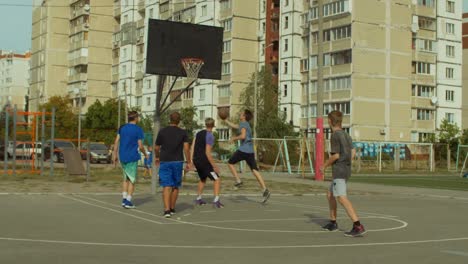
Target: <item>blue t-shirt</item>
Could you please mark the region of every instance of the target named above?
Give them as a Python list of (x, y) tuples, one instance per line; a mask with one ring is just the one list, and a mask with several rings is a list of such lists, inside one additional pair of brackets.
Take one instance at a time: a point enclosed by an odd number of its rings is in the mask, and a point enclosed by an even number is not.
[(252, 139), (252, 133), (250, 125), (248, 122), (240, 122), (239, 127), (239, 135), (240, 133), (241, 135), (243, 127), (246, 131), (246, 136), (244, 140), (241, 140), (241, 144), (238, 150), (245, 153), (254, 153), (254, 149)]
[(207, 131), (206, 136), (206, 144), (210, 145), (212, 147), (214, 146), (215, 138), (213, 134), (211, 133), (213, 132)]
[(126, 163), (139, 161), (141, 157), (138, 150), (139, 149), (138, 140), (144, 140), (144, 135), (143, 130), (138, 126), (134, 124), (129, 123), (119, 128), (118, 134), (120, 135), (119, 152), (119, 158), (122, 163)]

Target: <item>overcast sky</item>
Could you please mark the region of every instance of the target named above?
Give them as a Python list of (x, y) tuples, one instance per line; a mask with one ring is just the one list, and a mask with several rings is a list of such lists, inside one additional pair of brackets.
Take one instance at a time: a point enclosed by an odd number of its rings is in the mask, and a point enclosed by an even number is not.
[[(18, 52), (22, 52), (30, 50), (31, 44), (32, 4), (33, 0), (0, 0), (0, 49), (7, 50), (12, 50)], [(463, 0), (464, 4), (464, 11), (468, 13), (468, 0)], [(69, 0), (64, 0), (67, 4)], [(10, 5), (17, 5), (15, 6), (8, 6)], [(19, 6), (24, 5), (26, 6)]]

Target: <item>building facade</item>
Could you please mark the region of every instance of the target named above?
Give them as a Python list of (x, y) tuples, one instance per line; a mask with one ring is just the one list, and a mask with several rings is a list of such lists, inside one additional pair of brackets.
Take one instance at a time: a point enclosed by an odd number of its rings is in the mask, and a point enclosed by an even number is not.
[[(401, 1), (394, 3), (390, 1), (352, 0), (330, 1), (324, 0), (323, 12), (324, 16), (324, 114), (336, 109), (344, 113), (344, 126), (356, 140), (409, 141), (424, 141), (432, 136), (444, 118), (461, 126), (461, 56), (455, 55), (461, 53), (461, 17), (462, 1), (450, 0), (435, 0)], [(302, 129), (314, 128), (317, 109), (317, 67), (318, 9), (316, 1), (304, 1), (304, 12), (302, 16), (302, 57), (300, 61), (302, 80), (302, 93), (298, 93), (302, 101), (302, 113), (299, 121)]]
[(0, 50), (0, 109), (3, 109), (5, 105), (16, 106), (19, 111), (28, 111), (27, 98), (29, 87), (29, 66), (31, 53), (27, 52), (23, 54), (19, 54)]
[(70, 96), (73, 100), (74, 104), (78, 109), (80, 101), (83, 113), (96, 100), (106, 100), (111, 98), (112, 36), (114, 29), (113, 8), (114, 0), (71, 0), (64, 4), (64, 1), (54, 0), (37, 0), (34, 5), (33, 14), (31, 72), (31, 86), (29, 98), (32, 111), (38, 111), (39, 105), (46, 102), (52, 96)]
[(468, 129), (468, 13), (464, 13), (462, 23), (463, 23), (462, 28), (462, 34), (463, 38), (462, 42), (463, 52), (462, 59), (463, 57), (463, 61), (462, 72), (463, 70), (462, 79), (463, 86), (462, 89), (463, 90), (462, 97), (462, 129)]

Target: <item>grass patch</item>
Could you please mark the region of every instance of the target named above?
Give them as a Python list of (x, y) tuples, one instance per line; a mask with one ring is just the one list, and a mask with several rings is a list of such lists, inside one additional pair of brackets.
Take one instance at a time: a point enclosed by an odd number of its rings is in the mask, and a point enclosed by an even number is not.
[(392, 176), (388, 177), (382, 176), (356, 176), (350, 178), (350, 182), (365, 183), (398, 186), (413, 187), (424, 188), (441, 189), (463, 191), (468, 191), (468, 179), (455, 176), (419, 176), (415, 177), (407, 176)]

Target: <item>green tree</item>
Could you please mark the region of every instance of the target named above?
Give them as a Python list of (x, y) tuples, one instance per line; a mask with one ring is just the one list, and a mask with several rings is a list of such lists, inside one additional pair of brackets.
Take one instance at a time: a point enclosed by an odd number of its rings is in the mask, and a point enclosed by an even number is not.
[[(290, 124), (286, 122), (286, 117), (278, 112), (278, 87), (273, 82), (271, 71), (269, 67), (264, 67), (258, 72), (257, 81), (257, 130), (256, 128), (258, 138), (282, 138), (285, 136), (297, 136), (298, 134), (294, 131), (294, 127)], [(255, 76), (256, 73), (252, 74), (250, 82), (241, 94), (240, 99), (243, 108), (254, 109)]]
[[(68, 96), (53, 96), (49, 98), (47, 103), (40, 105), (39, 109), (44, 109), (48, 112), (52, 112), (52, 109), (55, 108), (55, 138), (65, 138), (70, 139), (77, 138), (78, 124), (77, 114), (74, 109), (72, 103), (72, 99)], [(50, 133), (49, 129), (46, 129), (47, 137), (50, 137)], [(51, 116), (47, 115), (46, 118), (47, 121), (51, 121)]]
[(183, 127), (187, 132), (190, 140), (192, 140), (194, 135), (194, 132), (198, 129), (202, 128), (203, 127), (196, 122), (197, 118), (196, 107), (191, 107), (181, 108), (179, 112), (181, 115), (181, 127)]
[(450, 150), (452, 159), (456, 157), (457, 148), (460, 141), (460, 129), (456, 123), (450, 123), (447, 119), (443, 119), (439, 128), (439, 133), (438, 137), (440, 143), (444, 143), (449, 145)]

